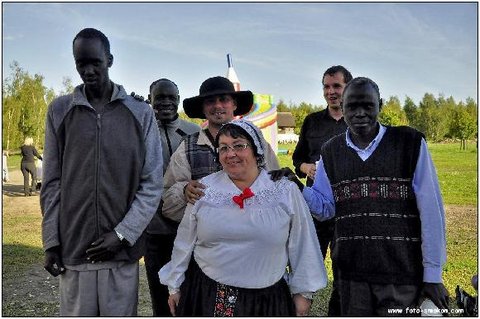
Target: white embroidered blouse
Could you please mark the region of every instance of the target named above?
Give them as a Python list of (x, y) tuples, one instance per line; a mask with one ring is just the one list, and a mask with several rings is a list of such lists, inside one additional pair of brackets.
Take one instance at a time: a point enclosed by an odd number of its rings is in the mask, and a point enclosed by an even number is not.
[(200, 181), (206, 186), (205, 195), (193, 205), (189, 204), (177, 232), (171, 261), (162, 268), (159, 273), (161, 283), (167, 285), (171, 293), (177, 292), (184, 279), (193, 252), (194, 257), (200, 268), (208, 277), (220, 283), (243, 288), (263, 288), (273, 285), (285, 275), (286, 265), (290, 265), (290, 271), (287, 278), (291, 293), (312, 293), (326, 286), (327, 280), (326, 272), (311, 215), (305, 200), (295, 184), (285, 178), (275, 183), (265, 171), (261, 170), (260, 174), (250, 188), (255, 195), (245, 200), (243, 210), (233, 201), (232, 197), (242, 193), (223, 170), (205, 177)]

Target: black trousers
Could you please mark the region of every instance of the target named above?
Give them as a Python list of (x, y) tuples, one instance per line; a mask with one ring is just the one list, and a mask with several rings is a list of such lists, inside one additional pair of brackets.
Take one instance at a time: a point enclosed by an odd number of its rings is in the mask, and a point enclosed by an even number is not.
[(169, 309), (168, 302), (169, 293), (167, 286), (161, 284), (159, 278), (158, 273), (161, 267), (162, 267), (170, 261), (174, 242), (176, 235), (174, 234), (169, 235), (151, 234), (146, 233), (146, 253), (144, 257), (145, 264), (152, 304), (153, 316), (164, 317), (170, 317), (172, 316)]
[(375, 284), (359, 281), (345, 280), (337, 277), (337, 287), (339, 291), (340, 298), (341, 316), (355, 317), (359, 316), (364, 317), (383, 316), (381, 317), (392, 316), (421, 316), (414, 312), (409, 314), (408, 309), (416, 308), (420, 291), (420, 286), (414, 285), (380, 284)]
[[(36, 182), (37, 178), (36, 171), (36, 167), (34, 162), (23, 162), (22, 160), (21, 165), (21, 171), (23, 175), (24, 179), (24, 191), (25, 195), (30, 194), (31, 194), (32, 191), (36, 189)], [(31, 185), (29, 185), (29, 177), (31, 174), (32, 182), (31, 180)]]

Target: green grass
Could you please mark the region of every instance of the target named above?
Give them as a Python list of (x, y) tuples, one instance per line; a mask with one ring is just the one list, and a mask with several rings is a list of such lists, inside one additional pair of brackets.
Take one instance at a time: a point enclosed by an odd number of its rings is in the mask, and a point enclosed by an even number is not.
[(459, 143), (451, 144), (429, 144), (429, 148), (437, 171), (438, 176), (443, 199), (446, 204), (462, 204), (477, 205), (477, 148), (475, 143), (471, 142), (468, 145), (466, 150), (459, 150)]
[(21, 272), (25, 270), (35, 263), (43, 262), (43, 252), (41, 238), (41, 216), (40, 212), (28, 212), (19, 207), (10, 207), (9, 203), (12, 199), (4, 196), (3, 207), (3, 246), (2, 252), (3, 270), (2, 274), (4, 279)]
[(20, 170), (21, 155), (19, 154), (15, 154), (17, 155), (12, 155), (8, 156), (7, 161), (7, 165), (9, 170)]

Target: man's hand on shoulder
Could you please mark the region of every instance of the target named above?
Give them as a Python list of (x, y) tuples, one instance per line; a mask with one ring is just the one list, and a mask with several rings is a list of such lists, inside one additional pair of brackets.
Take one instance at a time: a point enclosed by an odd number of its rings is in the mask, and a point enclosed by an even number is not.
[(203, 191), (204, 188), (205, 190), (205, 185), (196, 180), (191, 180), (184, 188), (184, 194), (188, 203), (195, 204), (196, 201), (205, 195)]
[(288, 167), (285, 167), (278, 170), (273, 170), (268, 172), (271, 176), (272, 181), (277, 181), (281, 179), (282, 177), (286, 177), (291, 181), (295, 183), (302, 192), (304, 187), (304, 186), (302, 182), (301, 182), (293, 171)]
[(138, 96), (135, 92), (131, 92), (131, 94), (130, 95), (136, 99), (136, 100), (144, 102), (149, 103), (149, 102), (148, 98), (146, 101), (143, 96), (139, 95)]

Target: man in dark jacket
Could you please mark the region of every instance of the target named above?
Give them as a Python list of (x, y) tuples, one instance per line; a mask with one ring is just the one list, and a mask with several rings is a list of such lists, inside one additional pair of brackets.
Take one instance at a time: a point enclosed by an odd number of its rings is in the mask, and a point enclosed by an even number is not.
[[(178, 225), (178, 223), (166, 218), (162, 214), (162, 202), (147, 229), (147, 242), (145, 258), (145, 265), (152, 303), (153, 315), (162, 317), (171, 316), (168, 304), (168, 300), (169, 294), (167, 286), (161, 285), (158, 274), (160, 268), (170, 261), (172, 251)], [(200, 131), (200, 127), (193, 123), (180, 119), (178, 113), (178, 107), (180, 100), (179, 90), (176, 84), (169, 79), (163, 78), (152, 83), (150, 89), (149, 100), (154, 110), (160, 132), (163, 157), (163, 172), (165, 172), (170, 161), (170, 157), (176, 150), (184, 138), (189, 135)]]
[(142, 234), (158, 207), (162, 191), (162, 154), (160, 138), (153, 111), (147, 104), (127, 95), (123, 87), (112, 82), (109, 78), (108, 71), (113, 62), (108, 39), (103, 33), (95, 29), (87, 28), (78, 33), (73, 42), (73, 53), (77, 70), (84, 84), (77, 86), (72, 94), (57, 98), (49, 106), (46, 123), (41, 208), (44, 216), (42, 224), (43, 245), (45, 250), (45, 269), (54, 276), (60, 275), (60, 316), (133, 316), (137, 315), (138, 293), (139, 259), (144, 253), (144, 242)]
[[(301, 178), (307, 177), (306, 186), (312, 186), (316, 170), (315, 162), (319, 160), (320, 156), (320, 150), (324, 143), (334, 136), (345, 132), (347, 128), (341, 109), (341, 99), (343, 91), (348, 82), (353, 78), (351, 74), (344, 66), (338, 65), (329, 68), (324, 72), (322, 80), (324, 98), (327, 103), (327, 108), (321, 111), (310, 114), (305, 119), (302, 125), (299, 140), (292, 156), (293, 163), (295, 167), (295, 173)], [(332, 242), (334, 226), (334, 220), (319, 221), (314, 218), (314, 223), (317, 234), (324, 260), (329, 246), (334, 244)], [(339, 316), (339, 308), (337, 291), (334, 283), (333, 289), (329, 304), (328, 311), (329, 316)], [(335, 268), (332, 264), (334, 275), (335, 278)]]

